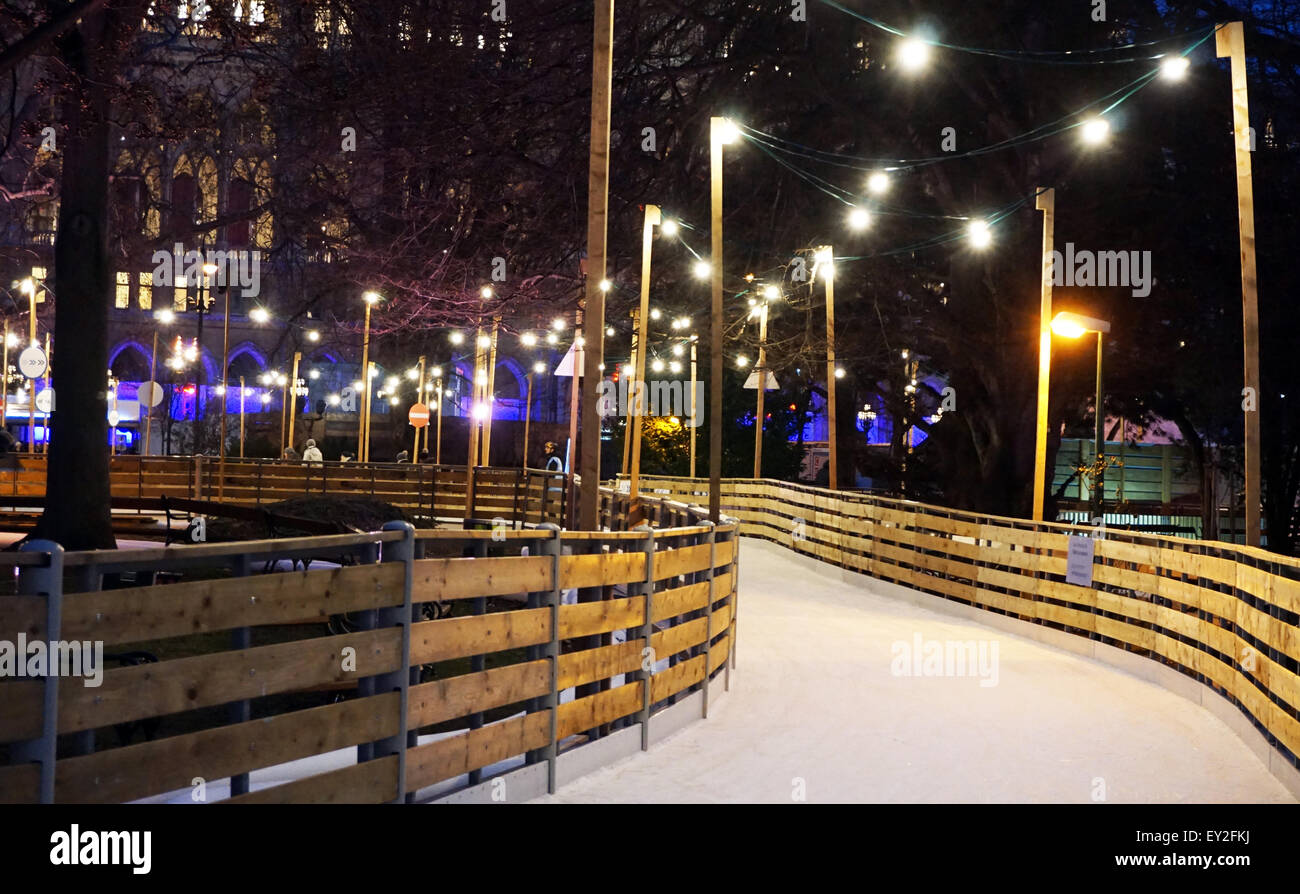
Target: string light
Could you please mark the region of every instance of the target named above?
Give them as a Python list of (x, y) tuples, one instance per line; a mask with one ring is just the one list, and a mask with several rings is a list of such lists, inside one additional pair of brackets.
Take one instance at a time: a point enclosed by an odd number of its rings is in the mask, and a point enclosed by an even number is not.
[(1164, 60), (1161, 65), (1161, 74), (1164, 79), (1175, 82), (1183, 80), (1187, 73), (1190, 67), (1190, 60), (1185, 56), (1174, 56)]
[(1081, 131), (1084, 142), (1090, 145), (1099, 145), (1105, 142), (1110, 132), (1110, 124), (1105, 118), (1095, 117), (1084, 122)]
[(853, 208), (849, 215), (849, 227), (857, 232), (865, 229), (871, 224), (871, 216), (869, 212), (862, 208)]
[(897, 56), (899, 63), (904, 70), (911, 72), (917, 72), (928, 64), (931, 50), (929, 44), (914, 37), (903, 40), (899, 45), (897, 51)]
[(981, 220), (971, 221), (968, 227), (968, 233), (972, 246), (977, 249), (984, 249), (990, 246), (992, 241), (992, 235), (987, 222)]
[(696, 278), (703, 279), (708, 279), (711, 274), (711, 266), (709, 262), (704, 260), (698, 260), (693, 266), (693, 272)]
[(870, 175), (867, 181), (867, 189), (873, 194), (878, 195), (882, 195), (888, 191), (890, 183), (888, 175), (883, 172), (878, 171)]
[(660, 232), (664, 235), (669, 237), (676, 236), (678, 232), (678, 225), (676, 221), (670, 219), (668, 220), (664, 220), (660, 227)]

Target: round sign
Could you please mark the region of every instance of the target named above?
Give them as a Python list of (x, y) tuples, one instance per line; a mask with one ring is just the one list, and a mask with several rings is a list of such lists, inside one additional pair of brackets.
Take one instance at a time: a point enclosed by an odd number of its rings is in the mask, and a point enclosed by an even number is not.
[(40, 346), (32, 345), (25, 349), (19, 354), (18, 361), (19, 370), (26, 378), (33, 379), (42, 377), (47, 372), (48, 362), (44, 351)]
[(421, 403), (416, 403), (411, 406), (408, 415), (408, 419), (411, 425), (416, 428), (422, 428), (427, 426), (429, 421), (430, 415), (429, 407)]
[(117, 427), (120, 421), (120, 414), (115, 410), (111, 410), (107, 416), (107, 420), (110, 427), (115, 428)]
[(158, 383), (150, 381), (140, 385), (137, 398), (141, 402), (145, 403), (151, 407), (157, 407), (162, 403), (164, 396), (163, 389)]
[(42, 413), (47, 414), (53, 412), (54, 402), (54, 393), (53, 389), (47, 388), (37, 394), (35, 400), (36, 409)]

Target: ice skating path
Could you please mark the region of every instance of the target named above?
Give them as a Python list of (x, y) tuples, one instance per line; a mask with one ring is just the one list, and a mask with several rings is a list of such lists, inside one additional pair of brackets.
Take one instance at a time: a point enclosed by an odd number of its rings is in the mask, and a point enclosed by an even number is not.
[[(802, 793), (807, 802), (1092, 802), (1096, 793), (1111, 802), (1207, 803), (1295, 801), (1246, 745), (1211, 712), (1165, 689), (1096, 661), (940, 612), (922, 608), (841, 580), (834, 568), (820, 574), (776, 546), (746, 538), (741, 549), (738, 651), (730, 692), (712, 702), (709, 719), (691, 725), (658, 745), (568, 784), (538, 802), (792, 802)], [(978, 677), (901, 676), (891, 672), (896, 643), (914, 643), (918, 633), (923, 641), (984, 641), (998, 646), (997, 685), (981, 686)]]

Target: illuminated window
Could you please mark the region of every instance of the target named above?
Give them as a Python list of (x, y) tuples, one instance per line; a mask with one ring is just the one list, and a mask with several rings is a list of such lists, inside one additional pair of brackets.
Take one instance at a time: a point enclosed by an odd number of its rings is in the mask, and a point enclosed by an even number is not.
[(125, 272), (117, 272), (116, 277), (115, 308), (126, 308), (130, 307), (131, 278), (129, 273)]
[(139, 273), (139, 290), (138, 297), (139, 307), (144, 310), (152, 310), (152, 288), (153, 276), (152, 271), (147, 271)]
[(188, 295), (188, 287), (184, 283), (173, 288), (173, 310), (177, 312), (183, 312), (187, 309)]

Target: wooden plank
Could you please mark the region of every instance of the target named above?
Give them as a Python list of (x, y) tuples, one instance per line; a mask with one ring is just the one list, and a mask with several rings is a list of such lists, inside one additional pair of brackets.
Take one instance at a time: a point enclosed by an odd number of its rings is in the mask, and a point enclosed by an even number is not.
[(216, 802), (222, 804), (373, 804), (394, 801), (398, 795), (398, 758), (396, 754), (312, 776)]
[(411, 730), (465, 716), (472, 713), (512, 704), (543, 695), (549, 691), (551, 674), (549, 660), (540, 660), (520, 664), (504, 666), (415, 685), (409, 691), (410, 713), (408, 723)]
[[(552, 576), (553, 558), (546, 556), (515, 556), (490, 558), (441, 558), (416, 560), (413, 581), (413, 601), (420, 602), (519, 594), (552, 590)], [(518, 539), (525, 539), (530, 532), (508, 532), (526, 535)], [(491, 532), (480, 532), (490, 536)]]
[(651, 704), (657, 703), (703, 680), (705, 655), (700, 655), (651, 676)]
[(567, 555), (560, 557), (561, 584), (563, 588), (582, 588), (645, 581), (645, 554), (641, 552), (624, 553), (601, 553), (585, 555)]
[[(652, 621), (659, 621), (675, 617), (705, 607), (708, 600), (708, 591), (709, 585), (707, 581), (662, 591), (654, 594), (652, 605)], [(715, 579), (716, 592), (721, 593), (729, 592), (729, 574)]]
[(30, 804), (39, 802), (40, 766), (36, 763), (25, 763), (16, 765), (0, 767), (0, 804)]
[(551, 713), (546, 710), (500, 721), (466, 733), (427, 743), (407, 750), (407, 791), (414, 791), (544, 746), (550, 741)]
[(38, 638), (45, 638), (46, 600), (43, 596), (19, 594), (0, 596), (0, 639), (15, 643), (20, 632), (26, 634), (29, 641)]
[(637, 712), (642, 708), (644, 682), (639, 680), (609, 690), (561, 704), (558, 709), (558, 738), (562, 739)]
[[(59, 686), (59, 733), (71, 732), (284, 692), (296, 691), (333, 683), (355, 683), (358, 679), (397, 670), (401, 653), (401, 631), (397, 627), (290, 642), (115, 669), (105, 673), (101, 687)], [(355, 649), (356, 671), (343, 671), (343, 649)]]
[(587, 603), (567, 604), (559, 606), (560, 631), (559, 638), (566, 639), (630, 628), (644, 624), (644, 606), (645, 600), (642, 595)]
[(60, 760), (57, 767), (55, 800), (59, 803), (121, 803), (187, 787), (196, 776), (214, 780), (392, 736), (400, 729), (400, 693), (393, 692), (269, 717)]
[[(709, 543), (675, 549), (656, 549), (654, 560), (654, 577), (656, 581), (681, 575), (706, 570), (709, 565), (711, 549)], [(719, 556), (718, 565), (727, 563)], [(722, 544), (718, 544), (720, 553)]]
[(639, 638), (632, 641), (560, 655), (558, 665), (558, 681), (557, 688), (561, 690), (631, 672), (640, 666), (644, 640)]
[(403, 601), (404, 568), (399, 562), (305, 571), (295, 571), (67, 595), (64, 600), (63, 635), (66, 639), (102, 640), (107, 644), (129, 643), (246, 627), (310, 620), (327, 621), (331, 615), (398, 605)]
[(411, 635), (411, 664), (421, 664), (495, 652), (548, 642), (551, 636), (550, 608), (537, 608), (420, 622), (413, 625)]

